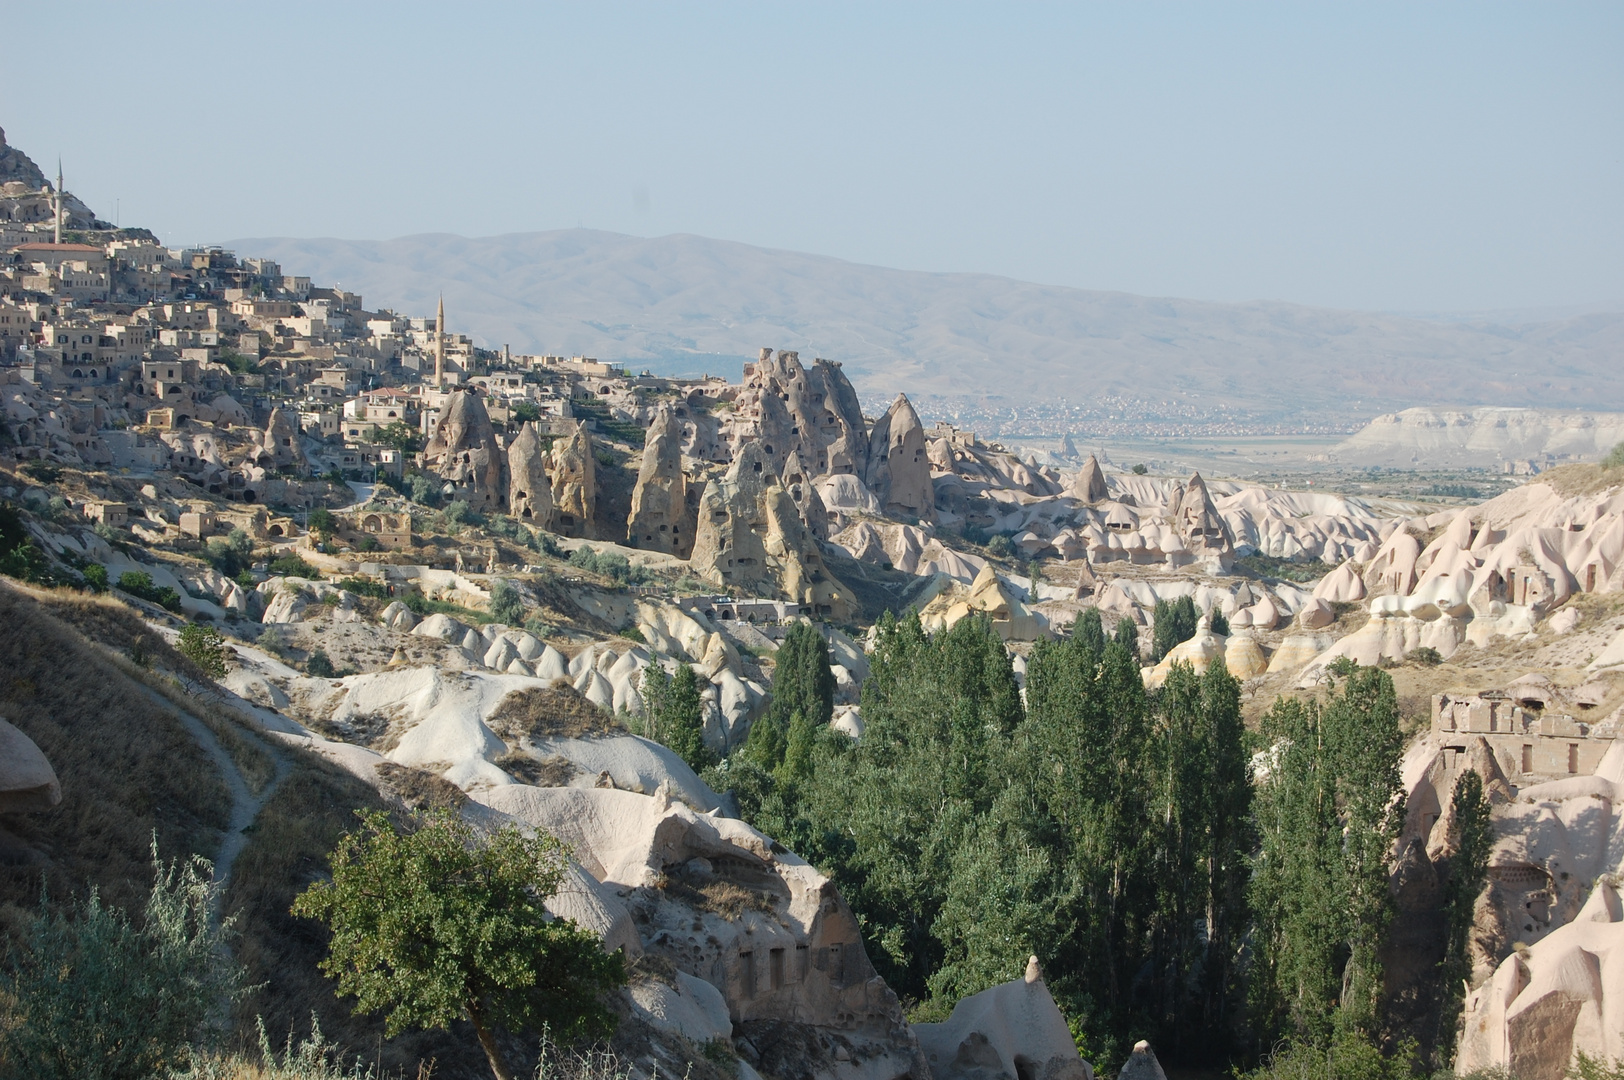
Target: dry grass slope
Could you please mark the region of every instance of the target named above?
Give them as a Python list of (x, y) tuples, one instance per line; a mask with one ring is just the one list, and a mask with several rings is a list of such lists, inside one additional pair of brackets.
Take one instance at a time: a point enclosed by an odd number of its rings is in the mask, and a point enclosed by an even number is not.
[(91, 625), (118, 619), (118, 615), (45, 604), (8, 584), (0, 584), (0, 713), (33, 739), (53, 764), (63, 787), (63, 803), (49, 812), (0, 817), (0, 909), (11, 922), (36, 906), (42, 879), (53, 896), (81, 895), (93, 885), (108, 903), (139, 911), (151, 885), (150, 842), (155, 831), (162, 855), (213, 854), (229, 817), (229, 792), (211, 762), (172, 713), (151, 700), (111, 658), (58, 615), (64, 611)]
[(624, 733), (625, 727), (610, 714), (589, 701), (565, 680), (559, 679), (548, 687), (514, 691), (505, 697), (488, 721), (492, 730), (504, 738), (562, 736), (578, 736)]

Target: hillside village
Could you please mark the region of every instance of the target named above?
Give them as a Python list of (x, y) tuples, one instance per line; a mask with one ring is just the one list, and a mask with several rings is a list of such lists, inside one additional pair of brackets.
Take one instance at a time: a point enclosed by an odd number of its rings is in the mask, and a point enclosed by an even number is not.
[[(413, 806), (430, 795), (478, 820), (541, 827), (574, 844), (574, 886), (557, 908), (655, 972), (627, 989), (625, 1052), (641, 1075), (680, 1068), (714, 1043), (734, 1076), (1052, 1080), (1092, 1077), (1037, 964), (929, 1019), (916, 1018), (876, 971), (862, 922), (827, 875), (741, 820), (737, 795), (646, 731), (651, 681), (684, 665), (697, 673), (707, 760), (725, 762), (772, 707), (777, 650), (795, 626), (813, 625), (828, 646), (834, 683), (830, 729), (859, 742), (877, 622), (913, 608), (927, 634), (985, 617), (1021, 683), (1039, 643), (1068, 640), (1082, 618), (1137, 627), (1145, 686), (1162, 686), (1179, 663), (1226, 666), (1252, 722), (1280, 695), (1312, 693), (1348, 662), (1390, 670), (1411, 724), (1402, 775), (1407, 816), (1392, 858), (1397, 915), (1426, 933), (1451, 856), (1450, 794), (1463, 770), (1478, 773), (1494, 809), (1494, 848), (1476, 914), (1458, 1070), (1505, 1065), (1525, 1080), (1557, 1080), (1576, 1051), (1624, 1056), (1624, 847), (1624, 470), (1587, 464), (1554, 469), (1478, 506), (1430, 506), (1103, 467), (1094, 456), (1036, 458), (919, 415), (905, 394), (868, 416), (839, 362), (766, 347), (741, 380), (659, 377), (595, 359), (477, 348), (451, 312), (399, 313), (245, 252), (178, 248), (102, 220), (0, 137), (0, 487), (5, 502), (4, 591), (13, 619), (95, 663), (115, 638), (83, 631), (59, 598), (94, 591), (136, 613), (155, 655), (171, 658), (181, 627), (203, 623), (224, 633), (228, 669), (191, 709), (226, 718), (199, 736), (248, 782), (255, 759), (269, 778), (231, 807), (265, 806), (300, 755), (323, 760), (372, 798)], [(0, 827), (18, 866), (45, 859), (39, 824), (74, 800), (72, 775), (13, 688), (0, 697)], [(1158, 656), (1156, 623), (1183, 602), (1199, 620)], [(1153, 1051), (1141, 1046), (1123, 1068), (1155, 1076)]]

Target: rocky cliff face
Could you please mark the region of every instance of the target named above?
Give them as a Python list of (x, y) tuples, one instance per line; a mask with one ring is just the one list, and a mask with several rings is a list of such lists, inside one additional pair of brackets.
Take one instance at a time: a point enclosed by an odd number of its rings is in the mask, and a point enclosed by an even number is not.
[(6, 140), (4, 130), (0, 128), (0, 184), (17, 182), (26, 185), (29, 190), (36, 191), (45, 186), (47, 182), (42, 170), (23, 152), (9, 145)]
[(465, 500), (475, 510), (497, 509), (507, 494), (503, 474), (506, 457), (497, 441), (494, 428), (480, 396), (472, 392), (456, 392), (449, 397), (431, 440), (425, 448), (425, 464), (451, 487), (450, 498)]
[(803, 523), (796, 503), (771, 469), (765, 448), (753, 441), (747, 444), (724, 477), (709, 484), (700, 500), (697, 532), (691, 563), (695, 572), (731, 590), (748, 594), (754, 592), (782, 593), (812, 614), (838, 620), (853, 610), (853, 595), (825, 568), (816, 539)]
[(876, 422), (869, 436), (866, 482), (888, 516), (932, 521), (935, 516), (935, 499), (924, 429), (906, 395), (898, 395), (884, 416)]
[(729, 437), (735, 458), (745, 442), (759, 441), (776, 475), (781, 473), (790, 453), (798, 453), (813, 475), (864, 472), (868, 450), (867, 431), (854, 389), (836, 364), (819, 359), (808, 373), (795, 352), (763, 349), (757, 362), (750, 366), (737, 400)]
[(596, 500), (596, 467), (590, 435), (582, 424), (568, 439), (555, 444), (552, 457), (552, 498), (556, 531), (565, 536), (579, 538), (596, 538), (595, 508)]
[(549, 528), (553, 526), (551, 481), (546, 469), (548, 454), (542, 446), (535, 423), (525, 423), (507, 451), (508, 492), (507, 497), (508, 510), (515, 518), (538, 527)]
[(696, 506), (690, 509), (682, 458), (682, 429), (669, 409), (661, 407), (648, 429), (642, 461), (633, 493), (626, 540), (631, 547), (664, 552), (686, 558), (693, 548)]

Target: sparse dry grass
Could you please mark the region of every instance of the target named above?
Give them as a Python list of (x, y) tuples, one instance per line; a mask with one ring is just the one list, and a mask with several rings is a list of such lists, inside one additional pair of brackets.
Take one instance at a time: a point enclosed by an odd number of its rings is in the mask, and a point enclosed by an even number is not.
[(521, 783), (539, 787), (566, 787), (572, 778), (580, 771), (571, 761), (557, 754), (540, 759), (521, 752), (510, 752), (497, 759), (494, 764), (507, 772)]
[(1599, 464), (1575, 464), (1554, 468), (1539, 475), (1533, 482), (1546, 484), (1553, 488), (1558, 494), (1569, 497), (1597, 494), (1612, 488), (1624, 485), (1624, 468), (1603, 466)]
[(673, 878), (668, 878), (662, 890), (668, 897), (699, 911), (711, 912), (731, 921), (739, 919), (747, 911), (753, 910), (770, 915), (776, 914), (775, 898), (769, 893), (758, 892), (728, 880), (717, 878), (695, 885)]
[(468, 802), (466, 794), (454, 784), (431, 772), (425, 770), (383, 761), (374, 766), (379, 778), (380, 790), (390, 797), (396, 798), (412, 810), (433, 809), (458, 809)]
[[(257, 794), (275, 774), (275, 762), (250, 733), (252, 725), (208, 695), (189, 692), (188, 687), (212, 688), (213, 684), (207, 673), (169, 644), (145, 622), (137, 612), (113, 597), (88, 595), (72, 590), (26, 590), (53, 616), (74, 627), (86, 637), (114, 652), (113, 661), (130, 678), (138, 680), (204, 723), (211, 730), (232, 759), (248, 786)], [(143, 652), (148, 666), (142, 668), (130, 657)]]
[(150, 845), (155, 831), (162, 856), (213, 855), (230, 813), (230, 794), (211, 760), (169, 710), (152, 701), (122, 669), (42, 602), (7, 583), (0, 586), (0, 714), (33, 739), (53, 765), (63, 788), (63, 803), (49, 811), (0, 817), (0, 856), (12, 871), (0, 876), (0, 909), (10, 904), (25, 911), (37, 905), (42, 879), (54, 897), (81, 895), (93, 885), (110, 905), (140, 911), (151, 884)]
[(627, 730), (614, 716), (590, 702), (564, 679), (557, 679), (548, 687), (514, 691), (503, 700), (487, 722), (494, 732), (505, 738), (561, 736), (572, 737), (601, 734), (619, 734)]

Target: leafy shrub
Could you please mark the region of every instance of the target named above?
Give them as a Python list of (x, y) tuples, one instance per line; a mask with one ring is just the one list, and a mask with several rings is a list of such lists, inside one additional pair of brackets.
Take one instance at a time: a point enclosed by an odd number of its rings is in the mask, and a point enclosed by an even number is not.
[(388, 600), (390, 595), (387, 587), (383, 584), (368, 579), (351, 577), (339, 582), (338, 587), (353, 594), (379, 600)]
[(93, 591), (99, 593), (106, 592), (110, 586), (109, 578), (105, 566), (98, 564), (88, 564), (80, 570), (87, 586)]
[(1272, 577), (1300, 583), (1307, 583), (1316, 581), (1335, 568), (1317, 560), (1293, 561), (1257, 553), (1235, 559), (1236, 565), (1259, 577)]
[(215, 538), (208, 541), (205, 547), (204, 556), (213, 568), (224, 576), (234, 578), (245, 569), (243, 555), (226, 540), (221, 538)]
[(1620, 442), (1619, 444), (1615, 445), (1602, 462), (1603, 466), (1609, 468), (1617, 468), (1624, 467), (1624, 442)]
[(1444, 658), (1436, 648), (1428, 646), (1423, 646), (1412, 650), (1409, 654), (1409, 659), (1422, 666), (1437, 666), (1442, 663)]
[(297, 555), (289, 554), (273, 560), (269, 565), (268, 569), (271, 574), (277, 576), (296, 577), (309, 580), (319, 580), (321, 576), (317, 569)]
[(643, 568), (631, 566), (626, 557), (615, 552), (599, 552), (584, 546), (572, 552), (568, 560), (571, 565), (609, 578), (622, 585), (642, 583), (648, 579), (648, 574)]
[(40, 584), (50, 584), (54, 580), (50, 564), (44, 553), (34, 542), (16, 509), (9, 504), (0, 504), (0, 574)]
[(213, 627), (194, 623), (182, 628), (176, 648), (180, 652), (212, 677), (218, 679), (224, 677), (227, 670), (226, 659), (229, 654), (228, 647), (219, 631)]
[(121, 574), (117, 582), (118, 589), (130, 595), (178, 613), (181, 609), (180, 597), (173, 588), (156, 586), (150, 574), (139, 571), (127, 571)]
[(996, 558), (1008, 558), (1014, 553), (1014, 545), (1008, 536), (1000, 535), (994, 535), (987, 541), (986, 548), (989, 554)]
[(217, 892), (208, 861), (199, 857), (164, 865), (153, 842), (154, 883), (140, 925), (119, 909), (104, 906), (94, 889), (86, 901), (67, 907), (43, 904), (40, 916), (24, 934), (24, 947), (11, 970), (0, 972), (0, 999), (12, 1003), (10, 1023), (0, 1024), (0, 1055), (19, 1075), (44, 1080), (111, 1080), (158, 1075), (186, 1063), (194, 1046), (211, 1046), (218, 1034), (210, 1025), (217, 1002), (240, 992), (239, 971), (225, 958), (224, 939), (233, 931), (229, 920), (217, 928), (210, 920)]
[(317, 507), (309, 512), (307, 519), (307, 528), (320, 536), (325, 540), (331, 538), (337, 527), (337, 520), (331, 512), (323, 507)]
[(1143, 464), (1137, 464), (1133, 466), (1131, 471), (1136, 475), (1145, 475), (1149, 472), (1147, 466)]
[(521, 593), (509, 581), (498, 579), (491, 585), (489, 611), (495, 621), (511, 625), (521, 625), (525, 618), (525, 607)]
[(409, 496), (412, 502), (426, 506), (433, 507), (438, 505), (440, 494), (440, 486), (422, 474), (413, 474), (408, 480)]
[(336, 669), (323, 649), (317, 648), (311, 652), (306, 662), (306, 671), (310, 676), (318, 678), (333, 678), (336, 674)]

